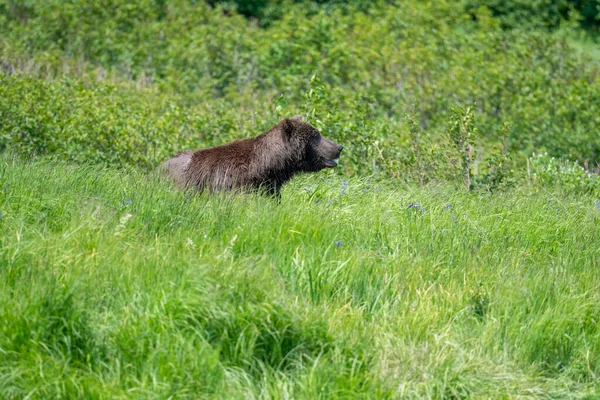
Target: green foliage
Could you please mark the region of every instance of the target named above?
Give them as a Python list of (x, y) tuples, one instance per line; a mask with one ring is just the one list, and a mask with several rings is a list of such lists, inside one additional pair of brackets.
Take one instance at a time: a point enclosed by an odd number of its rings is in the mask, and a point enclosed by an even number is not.
[(514, 174), (509, 168), (511, 163), (509, 155), (504, 149), (491, 153), (486, 162), (485, 171), (476, 177), (476, 184), (490, 192), (509, 187), (515, 184), (515, 179)]
[(528, 169), (528, 178), (532, 184), (543, 187), (559, 187), (572, 192), (579, 192), (590, 193), (600, 195), (600, 176), (587, 171), (582, 167), (576, 163), (571, 162), (567, 160), (560, 160), (545, 153), (535, 155), (529, 158)]
[(490, 9), (494, 15), (499, 17), (502, 23), (503, 27), (512, 29), (517, 28), (556, 28), (564, 18), (568, 16), (572, 1), (566, 0), (513, 0), (509, 1), (493, 0), (467, 0), (467, 7), (473, 9), (484, 6)]
[(150, 166), (158, 150), (161, 158), (174, 151), (173, 144), (177, 133), (186, 130), (186, 116), (182, 116), (176, 108), (164, 112), (160, 118), (151, 118), (144, 102), (138, 102), (141, 96), (129, 98), (107, 86), (91, 90), (77, 82), (66, 80), (54, 82), (31, 79), (27, 76), (13, 77), (2, 76), (0, 80), (0, 114), (4, 122), (1, 147), (22, 153), (51, 154), (81, 162), (98, 162)]
[[(66, 4), (60, 1), (35, 1), (6, 5), (0, 9), (0, 44), (3, 69), (0, 105), (5, 123), (0, 128), (0, 148), (13, 148), (24, 153), (51, 154), (71, 159), (151, 166), (182, 148), (218, 144), (236, 138), (254, 135), (276, 123), (281, 117), (303, 113), (327, 135), (344, 144), (348, 150), (342, 159), (344, 173), (376, 174), (405, 181), (444, 180), (449, 174), (446, 150), (452, 145), (446, 138), (447, 123), (453, 108), (476, 103), (474, 111), (480, 134), (476, 146), (483, 159), (491, 157), (500, 141), (505, 139), (514, 164), (524, 168), (527, 157), (537, 151), (591, 165), (600, 159), (599, 113), (589, 104), (600, 104), (600, 83), (595, 62), (569, 47), (566, 35), (540, 30), (501, 30), (499, 20), (480, 8), (474, 21), (460, 2), (374, 3), (370, 8), (356, 3), (335, 2), (328, 5), (281, 3), (282, 16), (263, 28), (237, 14), (200, 2), (181, 0), (171, 2), (147, 1), (123, 2), (116, 0), (101, 6), (78, 0)], [(413, 174), (411, 132), (403, 117), (413, 111), (422, 133), (421, 171)], [(512, 127), (506, 139), (497, 137), (505, 122)]]
[(597, 0), (508, 0), (466, 0), (466, 8), (474, 10), (480, 7), (485, 7), (491, 10), (495, 16), (499, 17), (504, 27), (509, 29), (520, 28), (528, 29), (533, 28), (557, 28), (562, 21), (573, 19), (581, 19), (582, 25), (587, 28), (599, 29), (600, 25), (600, 2)]
[[(391, 132), (399, 136), (397, 140), (403, 144), (399, 149), (393, 149), (381, 146), (381, 141), (376, 142), (376, 148), (382, 160), (382, 165), (388, 175), (399, 181), (409, 184), (416, 184), (423, 186), (433, 182), (442, 180), (453, 181), (460, 181), (464, 176), (455, 173), (455, 153), (447, 136), (436, 138), (424, 131), (418, 122), (418, 115), (413, 107), (412, 111), (405, 115), (405, 125), (397, 128), (400, 132)], [(400, 137), (403, 129), (407, 129), (409, 138)]]
[(472, 166), (476, 156), (475, 141), (477, 134), (477, 130), (475, 127), (473, 112), (473, 107), (471, 106), (464, 109), (454, 111), (449, 122), (448, 134), (455, 147), (459, 157), (459, 166), (462, 173), (467, 190), (472, 190), (472, 185), (471, 181), (472, 175)]
[[(596, 0), (511, 0), (507, 1), (499, 0), (465, 0), (464, 5), (466, 10), (472, 12), (476, 10), (481, 11), (481, 7), (485, 7), (491, 10), (495, 16), (499, 18), (505, 28), (557, 28), (563, 20), (580, 19), (583, 27), (590, 29), (597, 29), (600, 25), (600, 2)], [(269, 25), (274, 21), (281, 18), (289, 4), (296, 3), (301, 3), (303, 7), (315, 9), (320, 5), (340, 6), (364, 10), (369, 8), (369, 1), (361, 0), (296, 0), (292, 2), (283, 0), (252, 0), (248, 1), (234, 0), (208, 0), (209, 4), (219, 5), (227, 10), (232, 9), (247, 17), (256, 18), (263, 25)]]
[(361, 95), (351, 95), (335, 88), (326, 88), (318, 74), (313, 74), (310, 80), (311, 87), (305, 94), (304, 114), (325, 136), (333, 137), (340, 143), (344, 143), (345, 149), (342, 159), (342, 166), (346, 173), (361, 172), (374, 172), (379, 170), (379, 163), (376, 152), (376, 146), (379, 136), (372, 121), (371, 107), (373, 102)]
[(415, 167), (417, 178), (421, 187), (426, 183), (426, 175), (425, 171), (426, 167), (423, 155), (424, 151), (420, 129), (416, 121), (416, 115), (414, 112), (407, 115), (406, 119), (408, 124), (411, 140), (411, 148), (412, 152), (410, 161)]

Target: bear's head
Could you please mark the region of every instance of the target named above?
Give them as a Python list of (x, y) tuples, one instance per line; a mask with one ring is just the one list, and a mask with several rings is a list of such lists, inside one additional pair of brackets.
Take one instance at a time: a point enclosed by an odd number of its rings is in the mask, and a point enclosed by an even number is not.
[(325, 168), (331, 168), (337, 165), (336, 161), (344, 147), (324, 137), (317, 129), (297, 115), (291, 118), (284, 118), (280, 122), (283, 137), (285, 143), (289, 144), (296, 153), (298, 157), (298, 166), (300, 170), (307, 172), (315, 172)]

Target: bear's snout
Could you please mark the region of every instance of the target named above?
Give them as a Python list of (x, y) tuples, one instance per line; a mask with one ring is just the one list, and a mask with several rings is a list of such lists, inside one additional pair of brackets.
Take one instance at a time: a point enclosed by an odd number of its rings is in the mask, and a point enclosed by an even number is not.
[(340, 154), (343, 149), (343, 146), (336, 143), (331, 140), (321, 136), (321, 140), (319, 144), (319, 148), (318, 152), (321, 159), (324, 167), (331, 168), (337, 166), (337, 162), (333, 161), (340, 157)]

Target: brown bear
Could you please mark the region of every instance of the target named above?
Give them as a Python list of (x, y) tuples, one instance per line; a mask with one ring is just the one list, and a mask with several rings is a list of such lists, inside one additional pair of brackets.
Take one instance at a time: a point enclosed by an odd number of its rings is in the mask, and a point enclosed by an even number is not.
[(318, 171), (322, 169), (335, 167), (343, 147), (322, 136), (318, 130), (299, 116), (285, 118), (272, 128), (256, 137), (238, 140), (220, 146), (194, 151), (184, 151), (162, 164), (162, 171), (178, 185), (184, 188), (194, 188), (201, 192), (205, 190), (212, 192), (235, 189), (246, 190), (256, 190), (279, 198), (281, 187), (297, 173)]

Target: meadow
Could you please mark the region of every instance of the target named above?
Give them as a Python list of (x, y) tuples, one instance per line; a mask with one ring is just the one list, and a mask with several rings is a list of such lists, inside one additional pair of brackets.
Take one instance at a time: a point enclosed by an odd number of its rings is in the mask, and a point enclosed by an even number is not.
[[(560, 0), (523, 2), (471, 1), (273, 1), (113, 0), (107, 2), (34, 0), (0, 2), (0, 399), (249, 399), (381, 398), (398, 399), (600, 399), (600, 205), (600, 82), (594, 2)], [(176, 189), (157, 175), (157, 165), (178, 150), (216, 145), (256, 134), (297, 113), (345, 148), (338, 168), (295, 178), (283, 188), (281, 203), (259, 195), (196, 195)]]
[(56, 161), (27, 163), (4, 157), (2, 161), (2, 254), (0, 393), (6, 398), (343, 398), (347, 397), (458, 398), (594, 398), (599, 395), (597, 377), (600, 361), (598, 248), (600, 209), (593, 197), (527, 189), (498, 195), (474, 195), (444, 186), (416, 189), (387, 187), (361, 179), (301, 178), (284, 190), (282, 204), (257, 196), (204, 198), (171, 190), (166, 183), (134, 170), (115, 171), (97, 167), (77, 167)]

